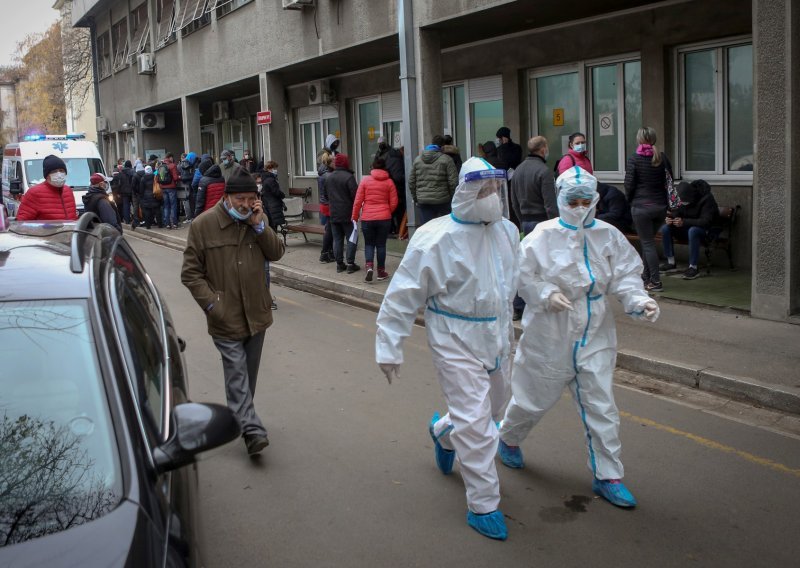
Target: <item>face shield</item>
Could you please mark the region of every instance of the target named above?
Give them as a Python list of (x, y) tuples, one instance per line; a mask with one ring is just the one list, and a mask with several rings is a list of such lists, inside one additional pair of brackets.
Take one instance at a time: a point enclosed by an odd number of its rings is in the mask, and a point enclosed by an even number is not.
[(475, 192), (475, 209), (480, 221), (487, 223), (497, 221), (504, 217), (509, 218), (508, 190), (505, 170), (493, 169), (468, 172), (464, 178), (464, 183), (467, 184), (467, 189)]

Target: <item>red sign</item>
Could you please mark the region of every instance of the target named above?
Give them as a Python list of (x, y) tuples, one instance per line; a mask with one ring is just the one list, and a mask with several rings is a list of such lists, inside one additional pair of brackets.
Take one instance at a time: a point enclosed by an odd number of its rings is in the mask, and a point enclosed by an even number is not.
[(271, 124), (271, 113), (270, 109), (265, 111), (261, 111), (257, 113), (257, 125), (266, 125)]

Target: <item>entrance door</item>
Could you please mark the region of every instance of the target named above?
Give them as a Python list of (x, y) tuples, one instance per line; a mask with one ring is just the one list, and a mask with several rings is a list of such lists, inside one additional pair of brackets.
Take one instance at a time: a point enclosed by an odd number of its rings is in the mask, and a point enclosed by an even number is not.
[(201, 154), (209, 154), (215, 161), (218, 157), (216, 138), (216, 129), (214, 125), (209, 125), (201, 127), (201, 144), (202, 150)]
[(568, 71), (570, 72), (534, 74), (530, 80), (531, 104), (532, 104), (531, 115), (533, 119), (532, 131), (537, 134), (546, 137), (548, 141), (550, 157), (548, 163), (552, 168), (558, 159), (568, 151), (568, 136), (577, 131), (583, 131), (583, 119), (584, 111), (581, 96), (580, 82), (581, 78), (579, 71)]
[(380, 102), (377, 100), (357, 102), (358, 111), (357, 115), (358, 123), (358, 136), (359, 150), (360, 174), (365, 175), (369, 174), (373, 159), (378, 149), (378, 139), (381, 135)]

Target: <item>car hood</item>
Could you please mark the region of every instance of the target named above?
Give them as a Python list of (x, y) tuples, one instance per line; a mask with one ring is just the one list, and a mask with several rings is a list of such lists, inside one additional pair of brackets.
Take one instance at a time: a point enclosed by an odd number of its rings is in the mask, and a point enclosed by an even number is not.
[(20, 543), (0, 548), (0, 566), (13, 566), (17, 568), (48, 566), (142, 566), (150, 565), (153, 553), (159, 558), (161, 551), (146, 550), (148, 546), (153, 546), (153, 540), (150, 535), (152, 528), (148, 518), (137, 504), (123, 499), (114, 510), (97, 519), (60, 532), (44, 536)]

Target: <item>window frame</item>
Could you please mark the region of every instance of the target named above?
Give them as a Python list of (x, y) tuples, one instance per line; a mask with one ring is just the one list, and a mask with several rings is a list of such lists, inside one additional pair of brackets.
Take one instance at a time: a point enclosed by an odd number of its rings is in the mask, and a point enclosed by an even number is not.
[[(447, 99), (448, 115), (444, 117), (444, 108), (443, 109), (443, 132), (449, 130), (454, 142), (458, 147), (464, 161), (474, 156), (478, 141), (473, 140), (474, 122), (473, 105), (477, 103), (499, 101), (505, 107), (504, 96), (501, 91), (500, 98), (473, 100), (470, 90), (470, 81), (474, 81), (496, 77), (499, 75), (495, 74), (462, 80), (442, 83), (443, 108), (444, 104), (444, 91), (447, 90)], [(464, 103), (465, 131), (466, 149), (458, 145), (458, 136), (454, 134), (453, 128), (456, 109), (455, 92), (451, 89), (461, 86), (464, 90)]]
[[(145, 52), (149, 43), (151, 22), (150, 22), (147, 9), (148, 3), (146, 1), (132, 9), (129, 15), (132, 24), (131, 27), (132, 32), (131, 37), (131, 41), (128, 55), (128, 59), (132, 64), (137, 56), (141, 53)], [(137, 38), (137, 34), (140, 34)]]
[[(335, 119), (339, 121), (339, 129), (341, 133), (341, 117), (339, 113), (339, 108), (334, 105), (327, 104), (294, 107), (295, 126), (294, 130), (297, 137), (297, 163), (294, 168), (297, 176), (302, 177), (317, 177), (316, 160), (317, 153), (322, 149), (327, 135), (331, 133), (326, 128), (329, 124), (330, 120)], [(313, 172), (305, 171), (305, 139), (303, 135), (302, 126), (307, 124), (316, 124), (319, 130), (320, 138), (315, 140), (315, 146), (312, 150), (314, 158), (315, 168)], [(318, 115), (313, 117), (301, 118), (300, 113), (302, 109), (310, 108), (309, 106), (318, 107)], [(331, 107), (335, 109), (337, 116), (325, 116), (324, 107)]]
[(153, 51), (157, 51), (177, 41), (176, 25), (177, 15), (177, 0), (166, 0), (171, 2), (171, 13), (169, 21), (169, 30), (167, 34), (161, 36), (164, 13), (164, 4), (165, 0), (158, 0), (156, 6), (156, 44)]
[[(752, 35), (741, 35), (710, 41), (693, 43), (677, 46), (673, 52), (674, 58), (673, 94), (678, 110), (674, 115), (676, 136), (674, 152), (678, 157), (677, 178), (703, 179), (710, 182), (722, 182), (740, 185), (749, 185), (753, 183), (753, 171), (728, 170), (729, 143), (727, 134), (729, 120), (728, 97), (728, 65), (727, 54), (729, 49), (746, 45), (753, 45)], [(715, 70), (715, 167), (714, 171), (690, 170), (686, 167), (687, 161), (685, 83), (685, 54), (714, 50)], [(755, 159), (755, 141), (754, 141), (753, 155)]]
[(97, 62), (98, 80), (102, 80), (112, 75), (113, 61), (111, 57), (111, 31), (110, 29), (97, 36), (96, 44), (97, 56)]
[(210, 2), (214, 2), (213, 7), (209, 8), (209, 12), (213, 10), (216, 11), (216, 18), (220, 19), (237, 10), (242, 8), (247, 5), (253, 3), (253, 0), (210, 0)]
[(111, 26), (111, 39), (114, 51), (112, 62), (112, 72), (115, 73), (124, 69), (129, 65), (128, 58), (130, 43), (130, 39), (128, 33), (128, 23), (126, 15)]
[(197, 4), (190, 20), (186, 23), (186, 12), (188, 9), (188, 5), (182, 7), (183, 14), (179, 23), (177, 23), (176, 30), (181, 33), (181, 37), (185, 37), (211, 23), (211, 14), (208, 8), (209, 3), (214, 0), (199, 0)]

